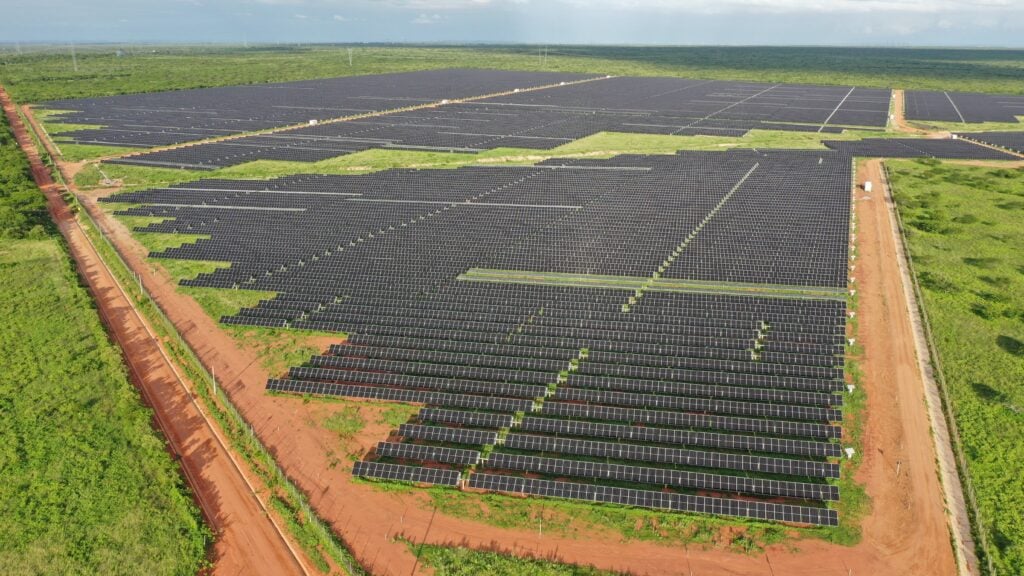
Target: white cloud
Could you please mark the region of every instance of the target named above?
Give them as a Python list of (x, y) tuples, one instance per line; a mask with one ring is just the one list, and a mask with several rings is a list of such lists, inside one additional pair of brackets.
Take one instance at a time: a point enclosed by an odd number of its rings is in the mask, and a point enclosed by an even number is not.
[(411, 21), (412, 24), (423, 25), (430, 25), (439, 23), (442, 19), (441, 15), (436, 13), (430, 14), (421, 13)]
[(683, 2), (668, 0), (559, 0), (564, 3), (581, 8), (630, 10), (645, 9), (681, 13), (712, 13), (735, 12), (776, 13), (889, 13), (895, 12), (914, 13), (932, 13), (956, 11), (1019, 9), (1019, 5), (1009, 0), (690, 0)]
[(297, 13), (292, 16), (296, 19), (304, 20), (308, 18), (309, 17), (305, 14)]
[[(675, 13), (699, 13), (704, 14), (728, 12), (784, 13), (882, 13), (895, 12), (918, 13), (934, 13), (955, 11), (1000, 10), (1021, 10), (1018, 0), (547, 0), (544, 5), (559, 4), (572, 6), (582, 10), (650, 10)], [(384, 5), (425, 12), (489, 8), (528, 4), (532, 0), (383, 0)], [(272, 2), (289, 0), (262, 0)]]
[(353, 21), (351, 19), (339, 14), (334, 14), (332, 17), (333, 20), (340, 22), (349, 22)]

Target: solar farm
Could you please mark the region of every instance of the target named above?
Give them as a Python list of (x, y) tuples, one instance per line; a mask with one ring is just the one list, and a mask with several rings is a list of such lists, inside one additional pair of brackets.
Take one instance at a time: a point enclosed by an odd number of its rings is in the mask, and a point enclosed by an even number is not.
[[(736, 150), (586, 159), (554, 158), (528, 166), (477, 166), (446, 170), (394, 169), (355, 175), (296, 174), (267, 180), (205, 179), (105, 197), (102, 201), (133, 204), (117, 215), (159, 218), (137, 232), (204, 235), (194, 242), (149, 254), (154, 259), (227, 262), (231, 265), (182, 282), (183, 286), (271, 292), (277, 295), (220, 320), (231, 325), (338, 333), (338, 343), (265, 384), (271, 392), (423, 404), (423, 408), (353, 466), (358, 477), (812, 525), (835, 526), (843, 432), (850, 258), (852, 168), (854, 156), (1012, 160), (1016, 140), (959, 139), (882, 138), (827, 142), (822, 150)], [(210, 170), (263, 158), (311, 162), (376, 147), (473, 153), (500, 147), (548, 149), (600, 132), (740, 136), (753, 129), (839, 133), (846, 125), (881, 131), (888, 121), (890, 91), (860, 88), (453, 70), (48, 103), (71, 122), (106, 126), (67, 133), (75, 142), (149, 147), (319, 120), (306, 126), (127, 156), (110, 163)], [(948, 118), (949, 108), (982, 120), (1002, 119), (1019, 101), (991, 101), (960, 94), (908, 93), (908, 112), (923, 118)]]
[[(293, 475), (345, 503), (324, 513), (347, 546), (378, 524), (347, 531), (345, 507), (355, 494), (376, 493), (382, 520), (389, 490), (434, 502), (428, 532), (443, 493), (478, 502), (535, 502), (697, 519), (731, 527), (786, 530), (786, 538), (818, 538), (834, 546), (842, 529), (861, 535), (866, 484), (890, 481), (860, 474), (861, 460), (881, 459), (899, 474), (911, 465), (906, 446), (862, 439), (873, 432), (865, 388), (886, 404), (888, 426), (903, 425), (907, 375), (864, 371), (859, 279), (882, 272), (862, 260), (860, 207), (891, 201), (882, 165), (872, 173), (869, 159), (913, 159), (1002, 167), (1022, 160), (1024, 96), (680, 78), (461, 69), (436, 70), (52, 101), (38, 105), (50, 123), (75, 125), (59, 133), (60, 143), (130, 149), (95, 162), (103, 181), (91, 203), (96, 213), (127, 225), (134, 240), (162, 239), (143, 256), (166, 271), (200, 269), (172, 280), (186, 294), (222, 294), (246, 304), (210, 315), (226, 334), (296, 334), (316, 343), (257, 377), (222, 383), (229, 396), (273, 406), (248, 422), (250, 435), (295, 435), (295, 455), (285, 455)], [(387, 408), (404, 407), (400, 422), (369, 424), (346, 460), (314, 424), (331, 406)], [(653, 154), (644, 148), (562, 149), (583, 139), (606, 136), (629, 138), (690, 137), (723, 143)], [(429, 167), (410, 160), (367, 164), (390, 153), (454, 158), (455, 166)], [(796, 146), (747, 146), (744, 139), (764, 132)], [(329, 463), (301, 461), (326, 443)], [(895, 128), (902, 121), (941, 124), (934, 130)], [(904, 303), (886, 300), (883, 315), (900, 316)], [(328, 160), (350, 156), (344, 169), (318, 169)], [(889, 220), (876, 220), (874, 234), (889, 234)], [(894, 255), (884, 280), (900, 276)], [(273, 167), (244, 173), (257, 160)], [(158, 174), (139, 186), (132, 175)]]

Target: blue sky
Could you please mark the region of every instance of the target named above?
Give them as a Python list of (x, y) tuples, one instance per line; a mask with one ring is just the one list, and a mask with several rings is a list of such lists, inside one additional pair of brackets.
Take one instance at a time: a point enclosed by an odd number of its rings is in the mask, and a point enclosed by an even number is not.
[(1024, 47), (1024, 0), (247, 0), (0, 0), (0, 42), (78, 41), (141, 42), (487, 42), (593, 44), (876, 45)]

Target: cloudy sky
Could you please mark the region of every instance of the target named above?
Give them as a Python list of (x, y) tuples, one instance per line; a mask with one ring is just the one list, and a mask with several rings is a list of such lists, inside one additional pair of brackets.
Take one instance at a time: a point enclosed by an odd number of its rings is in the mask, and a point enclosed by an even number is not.
[(771, 44), (995, 46), (1024, 48), (1024, 0), (0, 0), (0, 12), (22, 16), (0, 19), (0, 42), (64, 41), (157, 42), (165, 41), (210, 42), (481, 42), (623, 44)]

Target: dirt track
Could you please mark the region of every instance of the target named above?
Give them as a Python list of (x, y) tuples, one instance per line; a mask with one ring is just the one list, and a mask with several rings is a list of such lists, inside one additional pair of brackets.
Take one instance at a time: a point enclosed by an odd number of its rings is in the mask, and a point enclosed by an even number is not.
[(253, 574), (302, 574), (306, 571), (263, 510), (233, 458), (188, 391), (188, 384), (169, 361), (149, 326), (133, 307), (129, 298), (104, 264), (61, 196), (61, 190), (53, 181), (7, 94), (0, 88), (0, 97), (18, 141), (29, 157), (34, 178), (46, 196), (51, 215), (66, 240), (80, 275), (86, 282), (107, 328), (123, 351), (133, 381), (154, 411), (154, 419), (168, 440), (172, 452), (177, 458), (208, 523), (218, 536), (213, 548), (214, 575)]
[[(424, 493), (383, 492), (352, 482), (346, 461), (333, 467), (331, 457), (338, 449), (338, 437), (317, 425), (323, 416), (337, 409), (329, 403), (304, 404), (299, 398), (269, 397), (264, 392), (266, 374), (253, 350), (241, 347), (189, 298), (177, 292), (171, 280), (145, 263), (145, 252), (118, 221), (105, 215), (88, 195), (81, 199), (124, 253), (133, 269), (145, 272), (144, 283), (208, 366), (214, 368), (239, 408), (286, 471), (308, 495), (317, 512), (334, 526), (365, 565), (380, 574), (410, 574), (416, 561), (405, 545), (392, 540), (397, 533), (414, 540), (496, 549), (645, 574), (791, 574), (795, 575), (904, 574), (943, 575), (956, 573), (938, 477), (920, 373), (884, 196), (877, 194), (858, 198), (860, 256), (855, 275), (860, 296), (860, 331), (856, 336), (866, 349), (862, 360), (868, 404), (862, 464), (857, 476), (873, 499), (873, 509), (864, 520), (864, 539), (855, 547), (842, 547), (815, 540), (796, 543), (797, 553), (787, 545), (770, 547), (766, 554), (753, 556), (632, 541), (623, 546), (621, 536), (605, 530), (583, 530), (573, 538), (530, 530), (508, 530), (440, 514), (431, 522), (432, 510)], [(369, 426), (358, 440), (364, 450), (383, 437), (385, 427)]]

